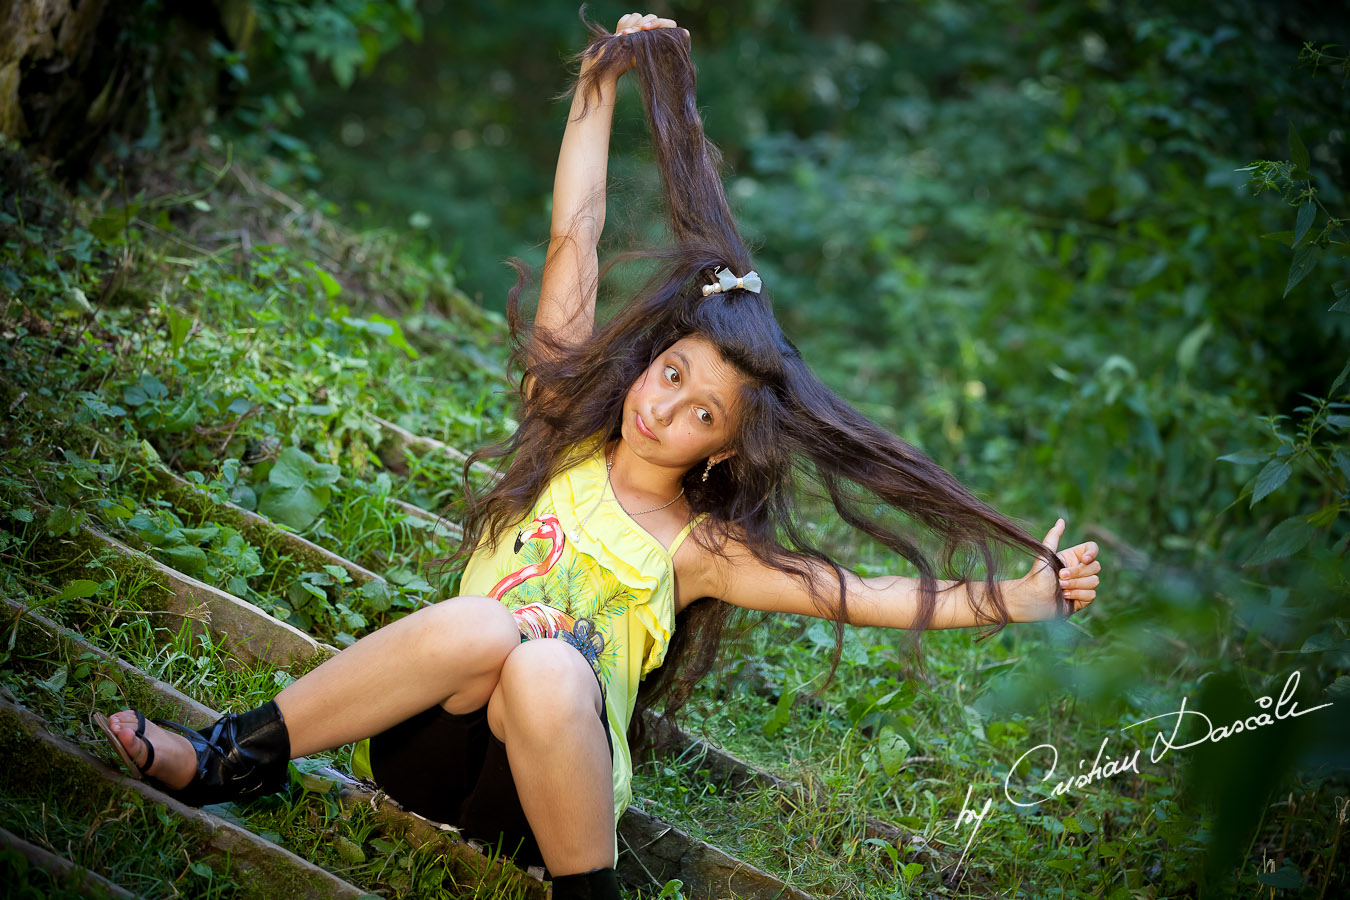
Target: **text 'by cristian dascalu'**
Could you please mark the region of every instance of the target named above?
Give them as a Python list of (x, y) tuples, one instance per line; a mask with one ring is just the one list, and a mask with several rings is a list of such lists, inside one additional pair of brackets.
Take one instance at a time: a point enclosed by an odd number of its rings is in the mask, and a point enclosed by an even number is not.
[[(1103, 739), (1089, 768), (1087, 759), (1078, 760), (1079, 773), (1059, 775), (1059, 751), (1053, 744), (1043, 743), (1029, 749), (1013, 764), (1003, 782), (1004, 796), (1015, 806), (1025, 808), (1035, 807), (1051, 799), (1085, 789), (1094, 783), (1129, 773), (1140, 776), (1141, 748), (1114, 757), (1106, 752), (1110, 737)], [(1264, 695), (1255, 700), (1256, 712), (1219, 727), (1201, 711), (1187, 708), (1188, 698), (1184, 696), (1177, 710), (1148, 718), (1121, 728), (1122, 733), (1151, 722), (1171, 719), (1170, 728), (1165, 722), (1156, 733), (1149, 751), (1148, 761), (1158, 764), (1169, 752), (1221, 741), (1232, 736), (1270, 726), (1282, 720), (1299, 717), (1333, 705), (1329, 702), (1307, 709), (1300, 709), (1294, 699), (1301, 677), (1297, 670), (1289, 675), (1276, 700)], [(1047, 766), (1040, 782), (1055, 781), (1049, 797), (1030, 800), (1010, 780), (1023, 762), (1039, 762)], [(974, 785), (967, 789), (965, 801), (953, 830), (958, 830), (966, 824), (974, 825), (961, 856), (968, 851), (993, 802), (993, 798), (987, 799), (978, 813), (969, 805)], [(1190, 740), (1181, 740), (1182, 725), (1198, 725), (1201, 735)]]

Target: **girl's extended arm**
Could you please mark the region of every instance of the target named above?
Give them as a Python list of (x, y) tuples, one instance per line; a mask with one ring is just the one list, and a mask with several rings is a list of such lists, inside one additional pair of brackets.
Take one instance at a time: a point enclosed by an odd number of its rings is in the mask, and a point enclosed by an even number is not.
[(597, 244), (604, 225), (608, 147), (618, 76), (595, 81), (595, 91), (587, 98), (580, 89), (574, 96), (558, 159), (555, 177), (550, 239), (542, 280), (536, 324), (564, 344), (578, 343), (590, 335), (593, 327), (598, 268)]
[[(808, 588), (797, 577), (762, 563), (743, 545), (728, 541), (725, 558), (702, 550), (691, 540), (680, 548), (707, 557), (692, 569), (696, 574), (681, 590), (695, 596), (714, 596), (743, 608), (832, 618), (817, 606)], [(897, 576), (863, 577), (846, 572), (847, 624), (905, 628), (914, 626), (919, 608), (920, 579)], [(1026, 577), (999, 581), (1000, 592), (1013, 622), (1039, 621), (1055, 617), (1054, 575), (1044, 560), (1038, 560)], [(1101, 567), (1096, 542), (1088, 542), (1057, 552), (1064, 565), (1060, 575), (1065, 595), (1076, 611), (1094, 600)], [(982, 626), (991, 622), (977, 620), (962, 582), (937, 580), (937, 606), (930, 628), (940, 629)], [(820, 564), (820, 582), (828, 593), (837, 596), (837, 581), (832, 569)], [(985, 582), (977, 581), (969, 585), (980, 608), (993, 608), (984, 602)], [(1061, 519), (1047, 536), (1045, 544), (1054, 550), (1063, 531)]]
[[(588, 97), (580, 86), (573, 98), (555, 172), (550, 239), (543, 273), (536, 324), (565, 346), (587, 339), (593, 331), (598, 272), (597, 245), (604, 226), (609, 141), (619, 73), (610, 68), (611, 75), (594, 80), (580, 79), (595, 86)], [(675, 27), (673, 20), (630, 14), (620, 19), (615, 34), (662, 27)], [(588, 57), (581, 67), (583, 76), (592, 66), (596, 57)], [(606, 51), (619, 49), (610, 44)]]

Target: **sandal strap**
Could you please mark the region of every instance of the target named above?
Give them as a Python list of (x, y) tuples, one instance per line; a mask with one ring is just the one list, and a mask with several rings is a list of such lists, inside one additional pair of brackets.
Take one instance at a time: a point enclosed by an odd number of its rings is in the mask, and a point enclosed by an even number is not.
[(137, 727), (133, 735), (138, 738), (146, 749), (146, 760), (144, 765), (137, 763), (136, 767), (142, 775), (147, 775), (149, 769), (153, 766), (155, 758), (155, 748), (145, 737), (146, 718), (140, 710), (136, 708)]

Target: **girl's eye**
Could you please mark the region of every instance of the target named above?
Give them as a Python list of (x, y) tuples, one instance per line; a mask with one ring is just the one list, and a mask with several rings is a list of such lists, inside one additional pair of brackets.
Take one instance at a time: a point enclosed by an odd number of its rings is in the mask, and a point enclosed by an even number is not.
[(701, 422), (706, 425), (712, 425), (713, 419), (710, 413), (705, 409), (698, 409), (696, 414)]
[(665, 368), (665, 373), (668, 379), (674, 384), (679, 384), (679, 372), (674, 366), (668, 365)]

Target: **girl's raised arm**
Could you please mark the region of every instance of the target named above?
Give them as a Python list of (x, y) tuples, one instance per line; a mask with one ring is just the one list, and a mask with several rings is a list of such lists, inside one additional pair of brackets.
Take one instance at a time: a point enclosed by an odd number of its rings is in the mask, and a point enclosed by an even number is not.
[[(597, 244), (604, 227), (609, 140), (618, 79), (625, 67), (606, 67), (597, 79), (584, 77), (598, 60), (593, 54), (584, 60), (559, 153), (555, 177), (549, 245), (542, 277), (536, 324), (562, 345), (572, 345), (585, 340), (593, 331), (598, 274)], [(653, 28), (676, 27), (674, 20), (633, 13), (620, 18), (615, 36)], [(621, 50), (621, 42), (610, 42), (601, 52)], [(541, 349), (537, 341), (531, 351)]]

